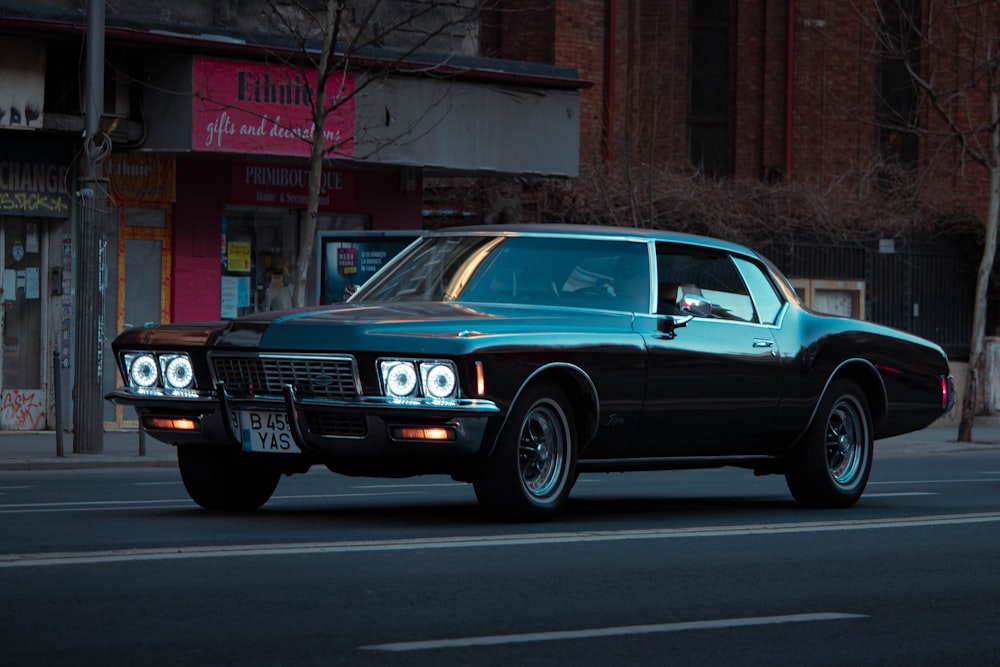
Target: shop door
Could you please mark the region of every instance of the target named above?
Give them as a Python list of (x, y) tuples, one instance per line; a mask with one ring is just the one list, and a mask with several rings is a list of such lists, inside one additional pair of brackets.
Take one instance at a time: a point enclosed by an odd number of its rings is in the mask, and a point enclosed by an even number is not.
[(45, 332), (42, 327), (42, 251), (44, 244), (40, 236), (45, 230), (39, 221), (15, 217), (4, 217), (0, 227), (0, 246), (4, 250), (0, 262), (0, 338), (3, 347), (0, 374), (0, 429), (13, 430), (42, 430), (46, 428), (46, 398), (43, 388), (41, 357)]
[[(108, 343), (118, 333), (128, 328), (142, 327), (168, 322), (170, 309), (170, 263), (171, 253), (169, 212), (165, 209), (125, 208), (120, 213), (117, 265), (108, 267), (109, 287), (117, 283), (116, 295), (109, 290), (108, 311), (115, 314), (108, 318)], [(137, 418), (133, 409), (105, 403), (105, 428), (137, 428)], [(109, 344), (105, 349), (104, 383), (107, 388), (122, 384)]]

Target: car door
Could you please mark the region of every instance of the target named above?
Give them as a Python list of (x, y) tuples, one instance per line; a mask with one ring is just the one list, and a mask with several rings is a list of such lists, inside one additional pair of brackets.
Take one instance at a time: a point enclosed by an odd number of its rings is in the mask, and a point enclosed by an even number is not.
[[(768, 437), (780, 397), (782, 373), (781, 358), (773, 332), (774, 304), (769, 304), (767, 317), (763, 322), (741, 272), (744, 268), (725, 252), (693, 245), (657, 243), (658, 315), (635, 320), (647, 341), (648, 355), (645, 400), (639, 431), (642, 455), (649, 457), (735, 456), (768, 453)], [(693, 315), (686, 324), (671, 331), (660, 331), (657, 325), (663, 314)]]

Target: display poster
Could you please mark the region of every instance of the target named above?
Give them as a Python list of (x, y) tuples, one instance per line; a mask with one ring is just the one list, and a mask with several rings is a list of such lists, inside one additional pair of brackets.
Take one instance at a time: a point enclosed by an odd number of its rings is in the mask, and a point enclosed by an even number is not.
[(224, 319), (234, 319), (237, 315), (239, 286), (238, 282), (240, 278), (231, 276), (222, 276), (221, 281), (221, 296), (220, 317)]
[(251, 269), (251, 243), (242, 241), (230, 241), (227, 245), (227, 270), (231, 272), (249, 272)]
[(367, 234), (351, 233), (333, 233), (321, 234), (319, 246), (321, 274), (320, 304), (338, 303), (344, 301), (345, 290), (352, 285), (361, 285), (372, 276), (409, 244), (419, 236), (418, 232), (372, 232)]

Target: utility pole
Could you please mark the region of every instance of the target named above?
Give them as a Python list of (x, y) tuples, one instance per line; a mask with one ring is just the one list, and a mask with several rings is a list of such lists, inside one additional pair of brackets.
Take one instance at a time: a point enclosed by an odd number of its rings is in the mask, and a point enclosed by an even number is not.
[(85, 121), (83, 176), (79, 180), (79, 231), (78, 235), (75, 352), (73, 395), (73, 453), (103, 453), (103, 357), (105, 300), (107, 285), (107, 233), (109, 214), (107, 202), (106, 181), (103, 177), (103, 159), (111, 150), (111, 140), (100, 128), (103, 112), (104, 80), (105, 0), (89, 0), (86, 38)]

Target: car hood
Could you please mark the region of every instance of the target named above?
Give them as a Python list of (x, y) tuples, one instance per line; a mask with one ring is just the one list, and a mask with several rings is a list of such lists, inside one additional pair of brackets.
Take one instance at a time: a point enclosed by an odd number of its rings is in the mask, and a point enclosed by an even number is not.
[[(590, 337), (612, 329), (630, 329), (632, 316), (627, 313), (562, 308), (485, 304), (392, 302), (373, 304), (347, 304), (255, 315), (228, 323), (214, 342), (215, 347), (236, 347), (269, 350), (334, 351), (363, 350), (458, 353), (485, 337), (505, 337), (516, 333), (520, 339), (533, 334), (549, 340), (556, 334)], [(415, 345), (414, 338), (422, 339)]]

